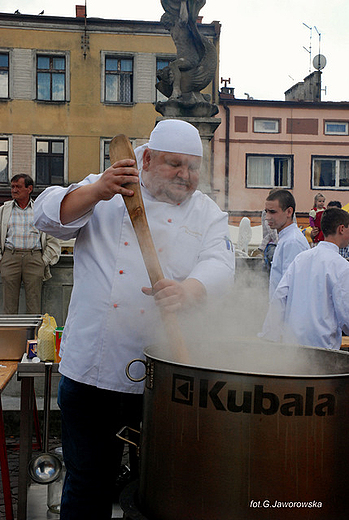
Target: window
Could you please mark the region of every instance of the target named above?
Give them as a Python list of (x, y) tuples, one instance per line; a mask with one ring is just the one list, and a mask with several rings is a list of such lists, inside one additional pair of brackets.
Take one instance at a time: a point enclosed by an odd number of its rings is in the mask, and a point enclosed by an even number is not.
[[(175, 58), (157, 58), (156, 61), (156, 69), (157, 73), (158, 71), (163, 69), (168, 66), (171, 61)], [(157, 89), (156, 90), (156, 101), (167, 101), (168, 98)], [(156, 81), (159, 81), (158, 77), (157, 79), (156, 77)]]
[(0, 138), (0, 182), (3, 183), (8, 183), (8, 150), (9, 144), (8, 139)]
[(102, 143), (103, 159), (102, 166), (102, 170), (100, 171), (105, 171), (111, 165), (109, 157), (109, 145), (111, 140), (104, 140)]
[(133, 100), (133, 58), (127, 58), (108, 56), (105, 57), (105, 89), (104, 98), (105, 102), (120, 103), (131, 103)]
[(59, 55), (37, 55), (37, 100), (54, 101), (66, 101), (66, 60), (65, 56)]
[(247, 155), (247, 187), (265, 187), (270, 188), (275, 187), (292, 188), (292, 178), (293, 156), (288, 156)]
[(64, 153), (65, 143), (64, 139), (38, 139), (36, 142), (36, 184), (48, 186), (49, 185), (64, 185)]
[(7, 53), (0, 53), (0, 98), (8, 98), (9, 96), (9, 54)]
[(255, 118), (254, 121), (254, 132), (257, 133), (279, 133), (279, 120), (275, 119), (259, 119)]
[[(111, 166), (110, 160), (109, 157), (109, 145), (111, 141), (111, 139), (101, 139), (100, 146), (100, 150), (101, 156), (100, 154), (101, 159), (100, 164), (101, 172), (105, 171), (105, 170)], [(135, 147), (134, 140), (130, 139), (131, 145), (132, 143), (133, 148)]]
[(349, 157), (344, 158), (326, 157), (312, 157), (312, 188), (321, 188), (344, 189), (349, 188)]
[(325, 122), (325, 134), (328, 135), (348, 135), (348, 122)]

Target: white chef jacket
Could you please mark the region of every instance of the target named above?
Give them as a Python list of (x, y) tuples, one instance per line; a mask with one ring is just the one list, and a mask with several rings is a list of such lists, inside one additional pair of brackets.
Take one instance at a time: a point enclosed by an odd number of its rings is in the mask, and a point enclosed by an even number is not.
[[(60, 221), (60, 204), (66, 194), (81, 185), (95, 182), (101, 175), (89, 175), (84, 181), (68, 188), (48, 187), (35, 201), (35, 226), (61, 239), (77, 238), (74, 249), (74, 285), (61, 345), (62, 359), (59, 372), (73, 380), (106, 389), (132, 393), (142, 393), (142, 384), (131, 382), (125, 375), (126, 365), (133, 359), (143, 357), (143, 348), (154, 343), (159, 325), (159, 311), (152, 298), (141, 293), (142, 286), (151, 286), (134, 230), (121, 195), (115, 195), (110, 201), (100, 201), (88, 214), (64, 226)], [(209, 297), (225, 290), (233, 279), (235, 266), (233, 253), (228, 240), (228, 218), (210, 198), (198, 191), (182, 204), (171, 204), (158, 201), (142, 186), (142, 193), (148, 221), (164, 276), (177, 281), (193, 277), (203, 284)], [(144, 367), (138, 363), (133, 366), (132, 375), (137, 378), (144, 373)]]
[(342, 341), (342, 330), (349, 335), (349, 263), (339, 253), (339, 248), (331, 242), (322, 241), (314, 248), (299, 254), (289, 267), (280, 282), (273, 296), (260, 337), (271, 340), (332, 349), (339, 349)]
[(279, 232), (277, 246), (274, 253), (270, 274), (269, 291), (269, 299), (270, 301), (283, 275), (286, 271), (288, 267), (297, 255), (301, 252), (306, 250), (310, 247), (307, 240), (295, 223), (293, 223), (286, 227)]

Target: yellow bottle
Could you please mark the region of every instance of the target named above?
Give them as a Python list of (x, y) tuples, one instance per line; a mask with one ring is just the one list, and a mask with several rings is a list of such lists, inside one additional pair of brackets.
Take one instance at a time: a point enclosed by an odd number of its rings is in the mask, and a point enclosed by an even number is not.
[(54, 339), (54, 335), (56, 326), (56, 322), (54, 318), (49, 316), (46, 312), (43, 318), (43, 322), (38, 331), (38, 341), (37, 354), (41, 361), (54, 361), (55, 344)]

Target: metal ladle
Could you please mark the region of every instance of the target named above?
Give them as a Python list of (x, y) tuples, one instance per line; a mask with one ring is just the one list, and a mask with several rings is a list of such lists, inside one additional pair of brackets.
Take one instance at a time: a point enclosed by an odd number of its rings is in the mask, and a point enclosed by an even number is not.
[(44, 401), (44, 422), (43, 429), (44, 443), (43, 441), (44, 452), (38, 456), (34, 456), (29, 463), (28, 471), (30, 476), (36, 483), (43, 484), (48, 484), (58, 479), (62, 469), (62, 464), (59, 458), (55, 455), (48, 452), (49, 436), (49, 422), (50, 406), (51, 388), (52, 370), (53, 362), (45, 362), (45, 378)]

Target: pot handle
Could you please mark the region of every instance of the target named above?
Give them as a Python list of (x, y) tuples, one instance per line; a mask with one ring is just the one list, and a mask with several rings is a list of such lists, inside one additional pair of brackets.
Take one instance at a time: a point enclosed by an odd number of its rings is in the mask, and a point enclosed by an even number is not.
[(141, 382), (145, 380), (147, 375), (145, 371), (145, 375), (140, 378), (133, 378), (130, 373), (130, 367), (131, 367), (133, 363), (140, 362), (144, 365), (145, 369), (147, 369), (147, 365), (146, 361), (140, 358), (135, 358), (137, 359), (134, 359), (128, 363), (125, 370), (126, 372), (126, 376), (133, 382)]
[(119, 430), (116, 434), (116, 437), (123, 441), (136, 447), (137, 451), (137, 455), (139, 458), (139, 454), (140, 446), (138, 445), (134, 442), (130, 440), (130, 439), (123, 436), (125, 431), (128, 430), (138, 434), (139, 435), (140, 435), (140, 431), (127, 426), (125, 426)]

